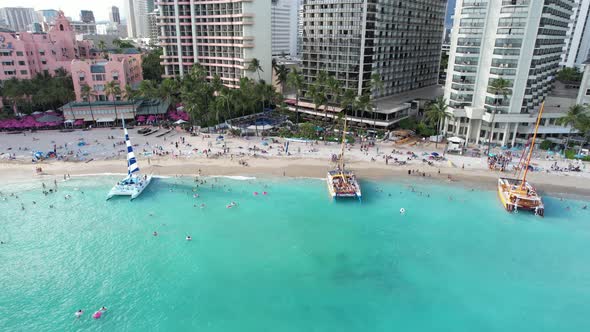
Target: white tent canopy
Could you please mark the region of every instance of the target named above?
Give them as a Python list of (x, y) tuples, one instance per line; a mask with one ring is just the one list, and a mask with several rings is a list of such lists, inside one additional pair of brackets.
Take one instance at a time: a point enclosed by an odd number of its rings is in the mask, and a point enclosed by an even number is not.
[(113, 122), (116, 121), (112, 118), (100, 118), (95, 121), (99, 123)]
[(173, 123), (178, 125), (182, 124), (187, 123), (187, 121), (180, 119), (177, 121)]
[(247, 129), (252, 130), (263, 130), (261, 131), (273, 129), (274, 127), (270, 125), (260, 125), (258, 126), (254, 125), (250, 125), (252, 126), (248, 126)]
[(458, 144), (464, 143), (465, 141), (464, 139), (457, 137), (451, 137), (446, 140), (449, 142), (450, 142)]
[(70, 124), (74, 123), (74, 120), (70, 119), (66, 120), (63, 122), (66, 124)]

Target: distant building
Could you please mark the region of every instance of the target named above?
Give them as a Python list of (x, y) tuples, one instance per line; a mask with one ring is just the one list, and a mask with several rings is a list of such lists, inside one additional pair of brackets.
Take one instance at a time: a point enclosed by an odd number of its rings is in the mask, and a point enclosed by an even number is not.
[(94, 11), (86, 10), (81, 10), (80, 15), (80, 20), (85, 23), (93, 23), (95, 22), (95, 18), (93, 12)]
[(46, 33), (13, 32), (0, 30), (0, 80), (5, 80), (13, 78), (24, 79), (30, 79), (37, 74), (42, 73), (53, 75), (55, 71), (61, 68), (69, 72), (72, 60), (89, 57), (92, 43), (84, 41), (75, 41), (75, 31), (61, 12), (55, 20), (55, 25)]
[[(239, 86), (239, 80), (244, 77), (256, 79), (262, 79), (270, 83), (272, 74), (271, 41), (271, 3), (267, 0), (235, 0), (213, 1), (188, 0), (181, 3), (159, 2), (159, 10), (158, 23), (160, 27), (160, 44), (163, 49), (162, 63), (165, 71), (164, 77), (181, 77), (188, 74), (194, 64), (199, 63), (206, 69), (208, 79), (218, 74), (226, 86), (234, 88)], [(259, 73), (246, 70), (254, 58), (258, 60), (262, 69)]]
[[(148, 37), (150, 32), (148, 20), (148, 4), (151, 2), (147, 0), (125, 0), (125, 7), (126, 11), (128, 36), (131, 38), (139, 38)], [(151, 1), (152, 7), (153, 5), (153, 1)]]
[(38, 22), (37, 16), (33, 8), (13, 7), (7, 7), (5, 8), (0, 8), (0, 21), (4, 21), (5, 25), (6, 25), (11, 29), (18, 32), (25, 31), (30, 31), (32, 23)]
[(97, 30), (96, 23), (92, 22), (88, 23), (79, 21), (72, 21), (70, 23), (76, 34), (97, 34)]
[(159, 32), (159, 28), (157, 23), (159, 12), (156, 10), (148, 14), (149, 33), (148, 37), (152, 40), (152, 44), (156, 44), (158, 41)]
[(110, 22), (118, 24), (121, 24), (120, 14), (119, 12), (119, 8), (115, 6), (112, 6), (109, 11), (109, 18)]
[(284, 55), (297, 56), (297, 34), (298, 12), (298, 0), (272, 0), (271, 3), (272, 40), (272, 55), (275, 56)]
[(590, 44), (590, 0), (576, 0), (576, 6), (574, 7), (573, 14), (569, 23), (568, 33), (566, 34), (564, 52), (562, 54), (562, 59), (561, 66), (570, 67), (576, 67), (580, 68), (589, 56)]
[(59, 14), (59, 11), (52, 9), (48, 9), (44, 10), (40, 10), (36, 12), (41, 16), (43, 22), (47, 24), (48, 25), (53, 25), (55, 21)]
[[(108, 60), (103, 59), (89, 60), (74, 60), (71, 64), (71, 70), (77, 102), (88, 101), (82, 94), (82, 86), (87, 85), (92, 89), (92, 98), (96, 101), (105, 101), (108, 99), (105, 92), (105, 86), (107, 82), (114, 81), (123, 91), (128, 83), (132, 88), (137, 88), (139, 84), (143, 79), (141, 66), (142, 60), (142, 54), (134, 49), (128, 49), (122, 54), (108, 54)], [(121, 95), (113, 96), (117, 100), (121, 100)]]

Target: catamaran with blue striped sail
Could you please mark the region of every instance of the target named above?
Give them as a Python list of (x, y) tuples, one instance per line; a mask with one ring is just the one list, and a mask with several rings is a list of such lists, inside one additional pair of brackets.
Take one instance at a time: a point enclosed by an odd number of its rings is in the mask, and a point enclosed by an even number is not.
[(130, 196), (132, 200), (139, 196), (150, 183), (152, 179), (151, 175), (142, 175), (138, 172), (140, 171), (129, 137), (128, 131), (123, 120), (123, 124), (125, 139), (127, 150), (127, 177), (117, 183), (107, 195), (107, 200), (115, 196)]

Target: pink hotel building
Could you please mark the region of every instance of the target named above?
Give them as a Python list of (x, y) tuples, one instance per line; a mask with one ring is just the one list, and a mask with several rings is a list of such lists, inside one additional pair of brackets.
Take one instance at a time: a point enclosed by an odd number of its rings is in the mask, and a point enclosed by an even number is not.
[(255, 58), (259, 60), (261, 67), (260, 78), (271, 84), (272, 65), (271, 50), (271, 0), (159, 0), (157, 3), (160, 11), (157, 24), (160, 31), (159, 42), (163, 49), (161, 65), (165, 68), (165, 77), (181, 77), (190, 72), (190, 68), (197, 62), (207, 70), (209, 79), (218, 74), (226, 86), (237, 87), (242, 76), (258, 80), (258, 73), (246, 71), (251, 60)]
[[(105, 86), (108, 81), (116, 81), (123, 91), (127, 83), (135, 88), (143, 79), (141, 66), (142, 56), (139, 52), (133, 49), (126, 50), (121, 54), (108, 54), (108, 60), (104, 59), (102, 53), (92, 50), (93, 45), (92, 41), (77, 41), (75, 37), (75, 31), (61, 11), (48, 33), (15, 32), (6, 30), (0, 30), (0, 81), (14, 78), (21, 79), (31, 79), (36, 75), (42, 73), (53, 75), (55, 71), (61, 68), (72, 75), (76, 98), (77, 102), (89, 102), (81, 95), (81, 87), (86, 84), (92, 88), (91, 101), (106, 101)], [(114, 96), (110, 98), (119, 100), (122, 96)], [(2, 106), (2, 99), (0, 95), (0, 109)]]
[(6, 30), (0, 30), (0, 81), (13, 78), (24, 79), (30, 79), (40, 73), (54, 74), (57, 69), (62, 68), (69, 73), (72, 60), (90, 57), (91, 41), (76, 41), (75, 33), (68, 20), (64, 16), (61, 11), (49, 33), (14, 32)]

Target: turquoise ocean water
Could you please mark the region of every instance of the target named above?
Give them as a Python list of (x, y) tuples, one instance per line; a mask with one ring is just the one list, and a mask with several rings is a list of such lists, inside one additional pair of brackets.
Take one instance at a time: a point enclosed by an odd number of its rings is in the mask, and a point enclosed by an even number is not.
[[(130, 203), (127, 199), (103, 200), (116, 177), (95, 177), (58, 182), (58, 194), (43, 196), (40, 182), (0, 188), (3, 194), (17, 193), (0, 202), (0, 251), (0, 331), (555, 331), (590, 331), (590, 210), (580, 209), (587, 202), (546, 197), (546, 217), (542, 219), (525, 213), (507, 214), (501, 208), (494, 193), (418, 182), (413, 193), (405, 183), (363, 182), (365, 201), (329, 202), (324, 181), (269, 179), (243, 180), (212, 178), (198, 188), (199, 198), (193, 198), (195, 183), (190, 179), (157, 179), (140, 198)], [(103, 305), (109, 309), (100, 320), (91, 319), (91, 314)], [(86, 310), (81, 319), (74, 318), (75, 310)], [(229, 209), (225, 206), (234, 200), (239, 206)], [(184, 239), (188, 233), (194, 238), (190, 243)], [(269, 193), (253, 196), (254, 191)], [(407, 214), (398, 213), (403, 206)]]

